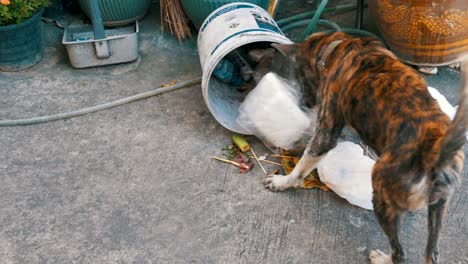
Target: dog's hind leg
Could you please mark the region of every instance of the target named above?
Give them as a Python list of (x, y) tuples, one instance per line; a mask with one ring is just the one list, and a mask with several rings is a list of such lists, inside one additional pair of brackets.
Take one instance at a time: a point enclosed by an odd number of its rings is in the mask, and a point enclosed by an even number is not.
[(460, 185), (460, 176), (462, 172), (464, 164), (464, 153), (462, 149), (456, 153), (453, 160), (439, 171), (433, 171), (431, 177), (431, 190), (428, 203), (428, 239), (426, 249), (426, 264), (438, 264), (439, 248), (438, 250), (439, 235), (441, 230), (444, 217), (445, 217), (450, 199), (454, 191)]
[(391, 256), (386, 255), (382, 251), (378, 250), (371, 250), (369, 257), (372, 264), (397, 264), (404, 263), (405, 259), (404, 251), (399, 238), (399, 232), (401, 220), (403, 212), (395, 208), (389, 203), (385, 199), (381, 191), (376, 192), (374, 189), (374, 198), (373, 196), (374, 210), (375, 214), (381, 227), (389, 240), (391, 248)]
[(453, 192), (455, 185), (450, 178), (457, 177), (458, 171), (449, 168), (447, 168), (441, 172), (441, 177), (436, 177), (439, 175), (435, 175), (434, 180), (432, 183), (432, 190), (429, 198), (428, 211), (428, 239), (426, 249), (426, 264), (438, 264), (439, 248), (438, 250), (439, 235), (441, 230), (444, 217), (446, 213), (449, 201)]
[(448, 202), (445, 198), (441, 198), (434, 204), (430, 204), (428, 207), (428, 234), (429, 234), (427, 243), (426, 252), (426, 264), (437, 264), (438, 262), (439, 251), (438, 248), (439, 236), (442, 225), (443, 218), (446, 212)]

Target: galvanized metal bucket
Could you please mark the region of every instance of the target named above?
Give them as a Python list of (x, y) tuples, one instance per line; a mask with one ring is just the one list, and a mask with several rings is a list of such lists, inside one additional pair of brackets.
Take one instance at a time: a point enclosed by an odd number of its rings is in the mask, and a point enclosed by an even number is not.
[(291, 44), (292, 42), (281, 31), (276, 23), (267, 11), (253, 4), (241, 2), (237, 2), (220, 7), (209, 15), (202, 25), (198, 37), (198, 48), (201, 65), (203, 70), (202, 87), (203, 95), (206, 103), (210, 111), (217, 121), (226, 128), (232, 131), (243, 134), (250, 134), (244, 128), (237, 124), (238, 110), (241, 103), (239, 99), (241, 96), (239, 91), (227, 84), (218, 81), (213, 75), (214, 69), (218, 64), (226, 55), (242, 46), (254, 43), (268, 43)]

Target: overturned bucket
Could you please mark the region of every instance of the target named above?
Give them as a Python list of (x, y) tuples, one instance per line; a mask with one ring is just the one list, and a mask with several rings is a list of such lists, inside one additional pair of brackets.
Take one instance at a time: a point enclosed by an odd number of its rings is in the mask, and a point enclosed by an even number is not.
[(232, 131), (243, 134), (250, 134), (244, 128), (237, 124), (238, 110), (242, 102), (241, 98), (246, 96), (230, 85), (222, 82), (213, 76), (213, 71), (220, 61), (233, 51), (247, 45), (263, 45), (267, 48), (271, 43), (288, 44), (293, 43), (281, 31), (276, 23), (267, 11), (253, 4), (240, 2), (237, 2), (222, 6), (209, 15), (202, 25), (198, 37), (198, 49), (203, 72), (202, 85), (203, 97), (210, 111), (217, 121), (226, 128)]

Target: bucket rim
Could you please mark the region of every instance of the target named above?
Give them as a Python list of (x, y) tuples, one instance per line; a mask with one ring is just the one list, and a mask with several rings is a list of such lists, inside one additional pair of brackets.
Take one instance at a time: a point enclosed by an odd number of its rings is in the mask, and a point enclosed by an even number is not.
[[(232, 2), (234, 3), (229, 3), (222, 6), (218, 8), (211, 12), (209, 16), (204, 20), (200, 27), (200, 32), (202, 32), (206, 25), (207, 24), (212, 21), (209, 21), (216, 13), (223, 9), (231, 6), (240, 5), (246, 5), (264, 10), (267, 12), (266, 10), (259, 6), (251, 3), (245, 2)], [(197, 38), (197, 42), (199, 41), (202, 34), (199, 34)]]
[(228, 54), (234, 50), (245, 45), (254, 43), (263, 42), (267, 42), (281, 44), (292, 44), (293, 42), (285, 36), (280, 34), (273, 34), (269, 33), (265, 34), (261, 34), (257, 33), (247, 33), (240, 35), (237, 41), (234, 45), (225, 47), (219, 50), (212, 56), (210, 56), (203, 66), (204, 72), (203, 70), (202, 83), (201, 88), (203, 97), (208, 108), (212, 115), (216, 120), (219, 123), (224, 127), (234, 132), (246, 135), (250, 135), (252, 134), (240, 126), (236, 127), (231, 124), (222, 121), (217, 115), (213, 114), (214, 110), (212, 106), (209, 101), (209, 89), (210, 81), (212, 77), (214, 69), (219, 62)]

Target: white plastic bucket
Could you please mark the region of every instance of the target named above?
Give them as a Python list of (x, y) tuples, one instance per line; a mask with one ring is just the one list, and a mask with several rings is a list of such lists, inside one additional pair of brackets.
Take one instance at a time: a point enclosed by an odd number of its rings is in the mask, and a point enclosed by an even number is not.
[(274, 20), (267, 11), (253, 4), (242, 2), (237, 2), (222, 6), (210, 14), (204, 22), (201, 27), (198, 38), (198, 48), (201, 65), (203, 70), (202, 89), (204, 99), (210, 112), (221, 125), (232, 131), (243, 134), (250, 134), (243, 128), (237, 124), (238, 110), (241, 103), (238, 98), (240, 94), (236, 89), (229, 85), (218, 81), (212, 74), (218, 63), (228, 54), (232, 51), (242, 46), (257, 42), (266, 42), (284, 44), (291, 44), (292, 41), (285, 37)]

